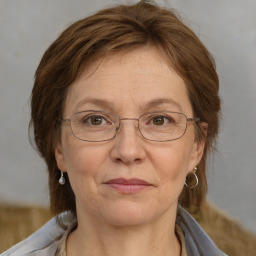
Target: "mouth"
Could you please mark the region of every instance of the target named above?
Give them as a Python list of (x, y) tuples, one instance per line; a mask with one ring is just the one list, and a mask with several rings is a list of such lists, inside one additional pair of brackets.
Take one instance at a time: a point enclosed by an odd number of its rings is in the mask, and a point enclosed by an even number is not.
[(130, 194), (138, 192), (146, 189), (153, 186), (153, 185), (143, 180), (135, 178), (131, 179), (117, 178), (119, 179), (111, 179), (104, 183), (105, 184), (111, 188), (116, 190), (121, 193), (126, 194)]

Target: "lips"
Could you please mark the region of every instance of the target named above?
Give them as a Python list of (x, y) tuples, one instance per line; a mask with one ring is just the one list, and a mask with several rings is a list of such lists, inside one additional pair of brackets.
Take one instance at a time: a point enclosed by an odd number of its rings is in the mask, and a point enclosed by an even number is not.
[(135, 178), (131, 179), (117, 178), (119, 179), (113, 179), (109, 180), (103, 184), (105, 184), (109, 186), (109, 187), (118, 191), (118, 192), (126, 194), (135, 193), (148, 188), (153, 185), (143, 180)]
[(133, 179), (129, 179), (120, 178), (116, 179), (113, 179), (106, 182), (105, 184), (116, 184), (131, 185), (150, 185), (149, 183), (143, 180), (134, 178)]

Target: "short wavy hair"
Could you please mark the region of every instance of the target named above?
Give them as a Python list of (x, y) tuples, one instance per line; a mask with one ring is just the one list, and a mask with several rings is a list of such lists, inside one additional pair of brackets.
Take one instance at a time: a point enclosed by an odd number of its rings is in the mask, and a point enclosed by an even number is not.
[(95, 14), (78, 21), (69, 26), (50, 46), (44, 54), (35, 74), (35, 80), (31, 98), (31, 115), (30, 128), (33, 128), (34, 138), (38, 151), (47, 164), (49, 176), (50, 202), (51, 209), (54, 215), (69, 209), (76, 214), (75, 196), (70, 185), (67, 174), (65, 174), (66, 182), (65, 186), (61, 186), (58, 182), (60, 173), (58, 169), (55, 157), (55, 151), (56, 143), (60, 140), (61, 128), (60, 118), (63, 110), (68, 88), (79, 76), (85, 69), (95, 61), (113, 52), (126, 51), (147, 45), (156, 46), (163, 52), (176, 72), (183, 78), (186, 84), (189, 97), (195, 116), (209, 125), (206, 136), (200, 123), (195, 125), (196, 140), (205, 140), (206, 143), (203, 156), (198, 166), (197, 174), (200, 182), (197, 187), (193, 189), (184, 188), (179, 199), (180, 204), (188, 208), (200, 206), (205, 197), (207, 189), (206, 170), (206, 161), (208, 153), (214, 150), (219, 127), (220, 102), (219, 93), (219, 83), (214, 60), (206, 48), (198, 38), (181, 20), (174, 10), (160, 7), (150, 1), (141, 1), (135, 4), (127, 5), (120, 5), (101, 10)]

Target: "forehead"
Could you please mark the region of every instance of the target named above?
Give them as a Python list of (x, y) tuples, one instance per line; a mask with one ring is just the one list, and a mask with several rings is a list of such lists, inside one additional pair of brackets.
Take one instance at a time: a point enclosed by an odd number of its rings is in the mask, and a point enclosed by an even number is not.
[(184, 112), (191, 112), (191, 106), (189, 100), (185, 83), (181, 77), (173, 70), (170, 64), (158, 49), (154, 47), (143, 47), (126, 52), (121, 52), (109, 55), (100, 60), (95, 62), (85, 69), (81, 75), (69, 88), (65, 104), (64, 113), (69, 114), (88, 109), (99, 107), (104, 108), (112, 108), (115, 112), (120, 111), (125, 111), (132, 112), (144, 108), (149, 105), (153, 107), (158, 105), (163, 108), (169, 108), (169, 110)]

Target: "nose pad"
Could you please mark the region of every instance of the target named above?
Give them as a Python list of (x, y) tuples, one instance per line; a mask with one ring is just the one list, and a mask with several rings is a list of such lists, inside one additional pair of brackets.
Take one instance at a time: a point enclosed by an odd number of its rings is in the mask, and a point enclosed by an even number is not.
[(120, 130), (121, 122), (120, 125), (115, 127), (115, 136), (114, 136), (115, 138), (118, 134)]

